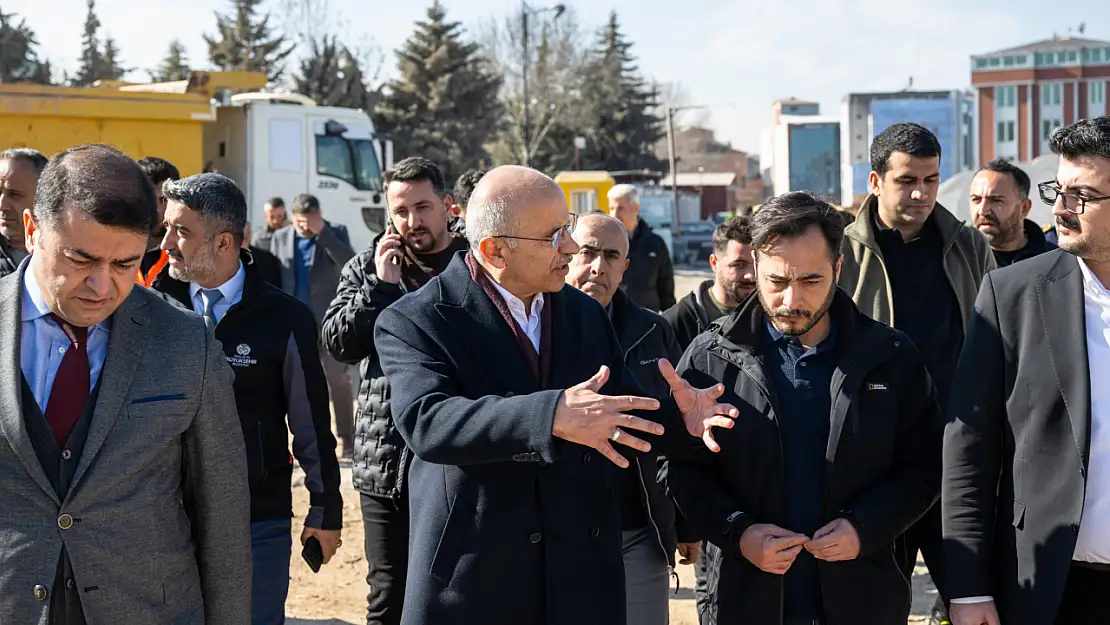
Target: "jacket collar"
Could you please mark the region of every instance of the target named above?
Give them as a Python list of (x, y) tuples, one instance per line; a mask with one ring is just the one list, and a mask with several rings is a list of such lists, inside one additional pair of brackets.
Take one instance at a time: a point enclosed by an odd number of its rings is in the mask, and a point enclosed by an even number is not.
[[(169, 273), (168, 265), (159, 274), (152, 284), (152, 288), (167, 295), (180, 303), (188, 310), (193, 310), (193, 304), (190, 292), (190, 283), (174, 279)], [(238, 256), (244, 267), (245, 275), (241, 303), (246, 303), (258, 297), (267, 288), (254, 262), (253, 256), (249, 250), (241, 249)]]
[[(876, 234), (874, 219), (878, 219), (878, 198), (873, 195), (868, 195), (861, 205), (855, 220), (845, 230), (845, 235), (857, 241), (876, 252), (879, 250)], [(938, 202), (935, 206), (930, 218), (931, 222), (937, 229), (944, 244), (945, 249), (949, 248), (955, 241), (965, 224)]]
[(617, 335), (619, 344), (626, 350), (655, 329), (654, 321), (645, 310), (638, 305), (626, 294), (619, 288), (614, 295), (611, 303), (612, 309), (611, 320)]

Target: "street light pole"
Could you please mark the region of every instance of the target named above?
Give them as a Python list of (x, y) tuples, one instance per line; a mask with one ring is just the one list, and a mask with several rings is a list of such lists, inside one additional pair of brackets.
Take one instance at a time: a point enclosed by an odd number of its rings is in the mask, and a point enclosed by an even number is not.
[(528, 86), (530, 62), (529, 22), (529, 14), (549, 11), (553, 12), (556, 20), (566, 11), (565, 5), (560, 4), (540, 9), (534, 9), (529, 7), (526, 0), (521, 0), (522, 55), (522, 85), (523, 125), (522, 129), (523, 155), (522, 161), (524, 166), (529, 166), (532, 149), (530, 105), (530, 100)]
[(522, 76), (523, 122), (522, 134), (523, 146), (523, 165), (527, 167), (530, 163), (531, 144), (530, 135), (530, 106), (528, 88), (528, 80), (530, 57), (528, 25), (528, 7), (525, 0), (521, 0), (522, 47)]
[(681, 213), (679, 203), (679, 194), (677, 180), (677, 168), (676, 139), (674, 128), (674, 114), (682, 110), (701, 109), (710, 108), (706, 105), (694, 105), (676, 106), (666, 105), (665, 110), (665, 122), (667, 127), (668, 155), (672, 186), (673, 208), (673, 216), (672, 229), (676, 238), (681, 236)]
[(681, 235), (681, 213), (679, 203), (679, 194), (677, 180), (676, 153), (675, 134), (673, 124), (673, 120), (675, 108), (668, 105), (665, 112), (668, 148), (668, 156), (672, 187), (673, 205), (672, 230), (676, 239)]

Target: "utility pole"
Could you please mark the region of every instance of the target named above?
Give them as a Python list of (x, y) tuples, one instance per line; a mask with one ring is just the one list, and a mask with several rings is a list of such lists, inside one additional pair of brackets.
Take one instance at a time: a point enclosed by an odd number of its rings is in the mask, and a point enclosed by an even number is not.
[(532, 150), (530, 104), (530, 100), (528, 87), (530, 60), (529, 23), (529, 14), (549, 11), (554, 12), (556, 20), (565, 12), (566, 8), (564, 4), (558, 4), (551, 7), (536, 9), (529, 7), (526, 0), (521, 0), (522, 55), (522, 86), (523, 124), (522, 128), (523, 156), (522, 161), (524, 166), (530, 166), (530, 159)]
[(531, 150), (530, 127), (530, 105), (528, 87), (528, 80), (530, 59), (528, 14), (529, 10), (526, 1), (521, 0), (522, 49), (522, 77), (523, 121), (522, 136), (524, 153), (523, 158), (523, 165), (527, 167), (530, 163)]
[(676, 152), (676, 146), (673, 120), (675, 108), (668, 105), (666, 105), (665, 117), (667, 130), (668, 152), (669, 166), (672, 186), (673, 206), (672, 230), (676, 239), (681, 235), (681, 213), (679, 203), (679, 194), (677, 181)]
[(682, 110), (701, 109), (710, 108), (706, 105), (691, 105), (677, 106), (665, 105), (665, 122), (667, 127), (668, 155), (672, 186), (673, 210), (672, 230), (676, 239), (681, 236), (681, 216), (677, 178), (676, 134), (674, 128), (674, 114)]

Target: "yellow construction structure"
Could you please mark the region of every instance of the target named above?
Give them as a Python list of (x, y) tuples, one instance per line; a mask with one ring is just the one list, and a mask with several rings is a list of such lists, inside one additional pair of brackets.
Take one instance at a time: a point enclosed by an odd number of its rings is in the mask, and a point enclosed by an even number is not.
[(219, 90), (251, 90), (263, 88), (267, 82), (265, 74), (252, 72), (211, 72), (193, 71), (188, 80), (162, 83), (138, 84), (115, 81), (103, 81), (87, 88), (13, 84), (0, 84), (0, 148), (30, 147), (50, 155), (81, 143), (103, 143), (115, 146), (136, 159), (146, 156), (159, 156), (173, 162), (183, 175), (200, 174), (204, 165), (204, 125), (216, 120), (217, 108), (211, 98)]
[(570, 212), (578, 214), (582, 214), (594, 211), (609, 213), (608, 192), (616, 185), (613, 177), (608, 171), (565, 171), (560, 173), (553, 179), (563, 189)]

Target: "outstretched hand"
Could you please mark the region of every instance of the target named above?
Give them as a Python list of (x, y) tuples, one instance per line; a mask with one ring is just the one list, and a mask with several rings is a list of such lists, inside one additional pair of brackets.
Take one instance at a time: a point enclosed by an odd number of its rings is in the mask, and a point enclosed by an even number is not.
[(630, 464), (610, 443), (619, 443), (641, 452), (648, 452), (651, 448), (649, 443), (628, 433), (631, 429), (655, 435), (663, 434), (663, 427), (657, 423), (627, 414), (623, 411), (656, 410), (660, 403), (652, 398), (629, 396), (607, 396), (599, 394), (608, 379), (610, 371), (607, 366), (602, 366), (593, 377), (566, 390), (562, 395), (554, 415), (553, 434), (558, 438), (593, 448), (622, 468), (627, 468)]
[(659, 359), (658, 364), (659, 370), (668, 384), (690, 434), (701, 438), (709, 450), (715, 453), (721, 450), (714, 437), (712, 428), (717, 427), (731, 429), (734, 424), (734, 419), (739, 416), (738, 410), (730, 404), (716, 403), (725, 391), (723, 384), (717, 384), (707, 389), (698, 389), (679, 376), (667, 359)]

